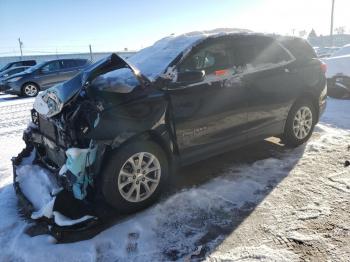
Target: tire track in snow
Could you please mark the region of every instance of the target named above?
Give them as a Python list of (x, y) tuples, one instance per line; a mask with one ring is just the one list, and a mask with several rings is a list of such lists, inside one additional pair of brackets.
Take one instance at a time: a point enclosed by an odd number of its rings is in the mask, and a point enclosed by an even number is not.
[(23, 132), (30, 120), (30, 110), (34, 104), (31, 102), (26, 102), (24, 103), (19, 103), (17, 104), (0, 106), (0, 137), (6, 137), (16, 135), (18, 135)]

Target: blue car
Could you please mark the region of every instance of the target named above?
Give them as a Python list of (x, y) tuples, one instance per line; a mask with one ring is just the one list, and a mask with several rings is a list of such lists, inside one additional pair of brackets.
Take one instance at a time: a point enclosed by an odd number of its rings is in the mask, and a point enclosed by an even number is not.
[(9, 94), (31, 97), (35, 97), (39, 91), (45, 90), (52, 86), (70, 79), (73, 77), (90, 64), (90, 61), (86, 59), (58, 59), (40, 63), (34, 66), (29, 68), (23, 72), (11, 76), (4, 79), (0, 80), (0, 91)]
[(5, 79), (11, 76), (22, 72), (30, 68), (30, 66), (20, 66), (22, 67), (18, 67), (10, 68), (6, 70), (0, 72), (0, 80), (3, 79)]

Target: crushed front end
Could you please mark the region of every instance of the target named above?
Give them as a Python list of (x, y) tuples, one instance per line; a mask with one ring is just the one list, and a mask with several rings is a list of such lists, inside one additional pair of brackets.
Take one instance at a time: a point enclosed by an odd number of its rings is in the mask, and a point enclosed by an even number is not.
[[(101, 169), (108, 147), (113, 141), (103, 139), (103, 135), (95, 137), (91, 135), (100, 122), (102, 113), (116, 107), (121, 103), (125, 102), (125, 97), (130, 100), (129, 94), (134, 88), (125, 84), (119, 85), (113, 90), (114, 94), (101, 98), (88, 90), (92, 81), (102, 74), (123, 68), (134, 69), (122, 59), (115, 54), (93, 65), (83, 72), (72, 79), (40, 93), (34, 103), (34, 107), (31, 111), (32, 120), (23, 135), (26, 147), (18, 156), (12, 159), (14, 170), (14, 186), (25, 209), (32, 219), (43, 219), (56, 226), (65, 227), (83, 227), (95, 224), (99, 217), (98, 208), (101, 204), (99, 191), (97, 185), (100, 178)], [(39, 188), (37, 192), (28, 191), (23, 185), (27, 184), (30, 188), (35, 182)], [(38, 199), (38, 195), (43, 192), (47, 194)], [(35, 181), (28, 181), (32, 175)], [(124, 94), (119, 95), (121, 88)], [(114, 96), (112, 100), (107, 99)], [(103, 130), (98, 132), (103, 134)]]
[[(96, 221), (98, 217), (93, 207), (97, 194), (95, 186), (97, 175), (100, 171), (101, 164), (106, 146), (102, 143), (85, 137), (89, 130), (95, 127), (99, 120), (99, 110), (97, 106), (89, 100), (77, 97), (77, 101), (66, 107), (57, 115), (50, 117), (41, 114), (35, 109), (31, 110), (32, 121), (23, 134), (23, 138), (26, 144), (26, 147), (23, 152), (13, 159), (15, 188), (21, 199), (27, 207), (28, 215), (35, 219), (40, 218), (50, 219), (59, 226), (70, 226), (78, 224), (86, 225)], [(26, 165), (35, 165), (40, 167), (47, 176), (51, 183), (57, 185), (51, 188), (47, 185), (43, 186), (50, 189), (48, 193), (52, 196), (52, 201), (46, 201), (45, 205), (35, 207), (24, 193), (20, 183), (27, 178), (20, 177), (24, 175)], [(44, 199), (49, 196), (43, 196)], [(42, 189), (37, 192), (41, 193)], [(28, 175), (33, 175), (28, 172)]]

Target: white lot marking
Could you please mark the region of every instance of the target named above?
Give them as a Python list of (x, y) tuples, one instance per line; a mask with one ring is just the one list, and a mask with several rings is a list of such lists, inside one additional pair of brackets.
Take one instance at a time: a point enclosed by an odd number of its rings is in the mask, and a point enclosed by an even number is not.
[(24, 120), (22, 124), (7, 131), (6, 127), (0, 128), (0, 183), (0, 261), (143, 261), (182, 260), (192, 255), (196, 258), (200, 246), (200, 253), (206, 254), (208, 260), (222, 259), (246, 261), (293, 261), (304, 260), (327, 261), (350, 261), (350, 210), (349, 183), (350, 169), (343, 168), (343, 162), (350, 157), (347, 147), (350, 142), (350, 121), (349, 116), (350, 102), (330, 99), (327, 111), (311, 140), (307, 145), (291, 150), (286, 150), (273, 158), (257, 161), (250, 165), (233, 164), (218, 177), (201, 186), (181, 191), (147, 210), (132, 216), (89, 240), (71, 244), (55, 245), (53, 239), (47, 236), (30, 237), (23, 233), (28, 225), (18, 214), (16, 207), (16, 198), (12, 185), (12, 174), (10, 158), (22, 150), (21, 131), (24, 126), (25, 114), (29, 117), (27, 100), (21, 98), (22, 108), (6, 107), (6, 102), (0, 102), (0, 108), (2, 116), (13, 114)]

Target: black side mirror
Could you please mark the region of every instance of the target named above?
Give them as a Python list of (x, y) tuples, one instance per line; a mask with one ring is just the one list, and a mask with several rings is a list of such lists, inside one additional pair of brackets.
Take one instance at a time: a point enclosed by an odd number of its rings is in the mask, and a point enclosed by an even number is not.
[(187, 83), (187, 84), (199, 82), (203, 81), (205, 76), (205, 71), (187, 71), (185, 72), (179, 72), (177, 78), (177, 82), (180, 83)]

